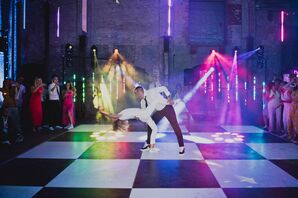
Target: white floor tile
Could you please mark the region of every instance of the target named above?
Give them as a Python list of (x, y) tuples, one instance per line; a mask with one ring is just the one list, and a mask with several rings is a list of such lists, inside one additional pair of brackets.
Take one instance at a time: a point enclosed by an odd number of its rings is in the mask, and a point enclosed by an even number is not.
[(245, 188), (258, 187), (258, 188), (265, 187), (298, 187), (298, 181), (293, 177), (269, 161), (265, 160), (207, 160), (206, 162), (215, 176), (221, 187), (228, 188)]
[(207, 133), (203, 133), (199, 132), (201, 133), (190, 133), (190, 136), (184, 135), (184, 139), (195, 142), (196, 143), (204, 144), (221, 143), (242, 143), (244, 140), (244, 136), (239, 133), (231, 132), (219, 132)]
[(90, 132), (99, 131), (97, 132), (104, 131), (108, 131), (112, 129), (112, 125), (107, 124), (107, 125), (91, 124), (82, 124), (84, 125), (80, 125), (71, 130), (67, 131), (70, 132)]
[(259, 154), (268, 159), (298, 159), (298, 145), (297, 145), (290, 143), (265, 143), (261, 144), (255, 143), (248, 143), (246, 144), (259, 153)]
[(18, 156), (18, 158), (47, 158), (68, 159), (76, 159), (84, 152), (93, 144), (95, 143), (91, 142), (45, 142)]
[(179, 152), (179, 147), (177, 143), (157, 143), (155, 146), (161, 150), (159, 152), (151, 153), (148, 151), (144, 151), (142, 154), (142, 155), (141, 159), (145, 159), (164, 160), (175, 160), (173, 159), (180, 160), (193, 160), (191, 159), (201, 160), (204, 158), (203, 157), (197, 146), (193, 143), (185, 143), (185, 145), (186, 151), (184, 155), (180, 155)]
[(161, 197), (165, 198), (169, 197), (174, 198), (226, 198), (226, 197), (222, 189), (210, 188), (202, 188), (198, 189), (194, 188), (188, 189), (183, 188), (175, 189), (168, 189), (164, 188), (162, 189), (158, 188), (150, 189), (141, 189), (143, 188), (137, 189), (135, 188), (131, 190), (130, 198), (141, 198), (139, 197), (146, 198), (154, 198)]
[(65, 187), (100, 188), (132, 188), (134, 180), (140, 160), (128, 159), (130, 160), (81, 160), (81, 159), (74, 162), (55, 178), (46, 186), (49, 187)]
[[(174, 131), (172, 127), (170, 126), (172, 125), (168, 125), (164, 127), (160, 125), (158, 125), (159, 129), (159, 132), (173, 132), (174, 134)], [(185, 125), (180, 125), (180, 130), (181, 128), (182, 133), (187, 133), (188, 131), (188, 130)]]
[[(145, 142), (145, 141), (147, 138), (147, 132), (115, 132), (109, 131), (111, 132), (105, 132), (101, 133), (99, 132), (95, 132), (91, 135), (99, 142)], [(166, 136), (166, 133), (157, 133), (156, 139), (162, 138)]]

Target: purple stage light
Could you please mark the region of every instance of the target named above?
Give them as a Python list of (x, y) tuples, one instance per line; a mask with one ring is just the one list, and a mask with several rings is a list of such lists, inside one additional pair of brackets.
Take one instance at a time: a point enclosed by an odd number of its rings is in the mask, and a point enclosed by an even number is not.
[(281, 11), (281, 42), (284, 42), (284, 22), (285, 12), (283, 11)]
[(26, 0), (23, 0), (23, 29), (26, 29)]
[(82, 31), (87, 32), (87, 0), (82, 0)]
[(171, 12), (172, 0), (168, 0), (168, 23), (167, 36), (170, 36), (171, 34)]
[(58, 7), (57, 12), (57, 18), (56, 23), (57, 21), (57, 27), (56, 36), (59, 37), (60, 35), (60, 7)]

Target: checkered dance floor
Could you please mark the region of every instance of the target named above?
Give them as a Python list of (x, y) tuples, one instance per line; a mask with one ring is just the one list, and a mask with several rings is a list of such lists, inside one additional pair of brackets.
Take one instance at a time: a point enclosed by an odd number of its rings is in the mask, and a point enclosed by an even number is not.
[(253, 126), (217, 126), (218, 131), (189, 131), (182, 126), (185, 141), (186, 153), (182, 157), (178, 153), (178, 146), (175, 134), (169, 130), (158, 133), (157, 146), (161, 151), (157, 153), (142, 152), (139, 150), (143, 145), (146, 135), (146, 131), (136, 131), (124, 133), (117, 133), (109, 132), (110, 125), (81, 125), (70, 131), (64, 133), (25, 152), (15, 158), (0, 166), (0, 197), (11, 197), (15, 198), (24, 197), (98, 197), (165, 198), (169, 197), (174, 198), (210, 197), (215, 198), (228, 197), (253, 198), (278, 197), (283, 198), (298, 197), (298, 145), (293, 144)]

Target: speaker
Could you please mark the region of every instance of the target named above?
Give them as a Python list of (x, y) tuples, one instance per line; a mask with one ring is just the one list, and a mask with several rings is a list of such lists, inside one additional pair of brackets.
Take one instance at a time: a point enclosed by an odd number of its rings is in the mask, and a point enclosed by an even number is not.
[(87, 36), (85, 35), (80, 35), (79, 38), (79, 50), (82, 52), (86, 51), (87, 40)]
[(246, 40), (246, 47), (247, 51), (251, 51), (254, 50), (254, 37), (252, 36), (248, 36)]
[(169, 50), (170, 46), (169, 48), (170, 42), (170, 37), (168, 36), (164, 36), (164, 52), (169, 52)]
[(184, 69), (184, 86), (194, 85), (194, 73), (193, 69)]

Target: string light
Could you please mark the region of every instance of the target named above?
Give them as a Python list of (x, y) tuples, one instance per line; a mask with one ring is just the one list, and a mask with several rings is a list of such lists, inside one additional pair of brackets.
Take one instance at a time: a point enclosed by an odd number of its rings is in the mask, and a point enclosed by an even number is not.
[(95, 89), (95, 74), (93, 71), (92, 76), (92, 93), (94, 93)]
[(211, 79), (211, 101), (213, 101), (214, 97), (214, 92), (213, 94), (214, 90), (214, 85), (213, 80), (214, 76), (212, 73), (211, 77), (210, 81)]
[[(206, 95), (207, 91), (207, 79), (204, 83), (204, 92)], [(204, 75), (206, 75), (206, 70), (205, 73)]]
[[(262, 92), (264, 95), (266, 91), (265, 88), (265, 82), (263, 80), (262, 85)], [(265, 101), (263, 99), (263, 110), (265, 107)]]
[(255, 102), (256, 98), (256, 78), (254, 75), (253, 80), (253, 99)]
[(230, 81), (228, 76), (227, 78), (227, 93), (228, 103), (230, 103)]
[(238, 76), (236, 73), (235, 79), (236, 83), (235, 81), (236, 85), (236, 101), (238, 101)]
[(218, 74), (218, 92), (221, 92), (221, 78), (220, 80), (221, 76), (220, 71)]
[(85, 95), (86, 97), (85, 90), (85, 79), (86, 78), (82, 77), (82, 100), (84, 104), (85, 102)]
[[(73, 84), (75, 88), (76, 86), (76, 74), (73, 74)], [(73, 99), (75, 103), (76, 101), (76, 96), (73, 96)]]

